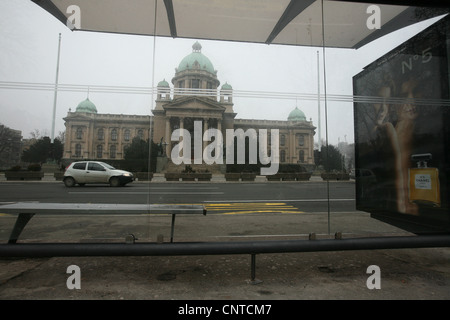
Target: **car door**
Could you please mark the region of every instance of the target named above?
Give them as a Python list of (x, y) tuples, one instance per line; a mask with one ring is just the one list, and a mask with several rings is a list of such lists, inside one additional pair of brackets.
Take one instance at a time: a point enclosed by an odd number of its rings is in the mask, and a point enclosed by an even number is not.
[(86, 173), (87, 180), (86, 183), (106, 183), (108, 182), (108, 178), (106, 170), (107, 169), (100, 164), (96, 162), (89, 162), (88, 165)]
[(74, 164), (71, 169), (71, 174), (78, 184), (79, 183), (85, 183), (86, 181), (86, 174), (87, 162), (78, 162)]

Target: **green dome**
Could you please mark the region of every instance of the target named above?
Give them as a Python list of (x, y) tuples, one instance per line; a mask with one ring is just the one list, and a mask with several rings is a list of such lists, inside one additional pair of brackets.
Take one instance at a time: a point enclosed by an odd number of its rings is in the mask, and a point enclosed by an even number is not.
[(79, 103), (76, 109), (76, 112), (96, 113), (97, 113), (97, 109), (95, 105), (87, 98), (87, 99)]
[(215, 70), (210, 60), (206, 56), (201, 53), (201, 46), (197, 41), (192, 47), (194, 51), (190, 55), (186, 56), (180, 63), (177, 69), (177, 72), (181, 72), (181, 71), (197, 69), (204, 70), (210, 73), (215, 74)]
[(232, 90), (232, 86), (226, 82), (223, 86), (222, 84), (221, 90)]
[(306, 117), (304, 113), (297, 107), (292, 111), (291, 111), (288, 117), (288, 120), (291, 121), (306, 121)]
[(159, 82), (157, 86), (158, 87), (169, 87), (169, 83), (164, 79), (164, 80)]

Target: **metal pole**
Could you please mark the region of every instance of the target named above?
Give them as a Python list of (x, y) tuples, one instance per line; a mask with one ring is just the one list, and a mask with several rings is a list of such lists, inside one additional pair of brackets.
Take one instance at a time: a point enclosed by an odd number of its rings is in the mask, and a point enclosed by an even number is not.
[(192, 243), (188, 242), (162, 243), (136, 243), (131, 245), (124, 243), (28, 243), (4, 244), (0, 245), (0, 257), (40, 257), (99, 256), (169, 256), (248, 254), (277, 253), (309, 252), (392, 249), (450, 247), (450, 234), (445, 235), (409, 236), (339, 239), (329, 239), (312, 241), (308, 240), (251, 241), (233, 242), (200, 242)]
[(318, 94), (318, 98), (317, 96), (318, 102), (318, 148), (320, 152), (321, 150), (321, 116), (320, 105), (321, 107), (320, 100), (320, 75), (319, 64), (320, 66), (319, 57), (319, 51), (317, 51), (317, 74)]
[(252, 282), (255, 281), (256, 271), (256, 256), (255, 254), (251, 254), (251, 280)]
[(172, 213), (171, 229), (171, 235), (170, 240), (171, 244), (173, 242), (174, 230), (175, 220), (176, 214)]
[(54, 94), (53, 113), (52, 125), (51, 136), (51, 140), (52, 144), (54, 142), (55, 134), (55, 127), (56, 111), (57, 97), (58, 85), (59, 71), (60, 55), (61, 37), (61, 33), (59, 33), (59, 41), (58, 46), (57, 63), (56, 74), (55, 87)]

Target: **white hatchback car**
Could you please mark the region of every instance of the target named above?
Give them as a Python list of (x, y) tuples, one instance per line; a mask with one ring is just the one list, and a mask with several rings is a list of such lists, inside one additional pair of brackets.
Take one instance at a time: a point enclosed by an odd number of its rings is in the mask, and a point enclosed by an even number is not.
[(114, 187), (122, 186), (133, 181), (134, 179), (133, 174), (127, 171), (119, 170), (106, 163), (97, 161), (82, 161), (71, 163), (65, 170), (63, 181), (66, 187), (72, 187), (76, 184), (82, 186), (88, 183), (90, 184), (105, 183), (109, 184)]

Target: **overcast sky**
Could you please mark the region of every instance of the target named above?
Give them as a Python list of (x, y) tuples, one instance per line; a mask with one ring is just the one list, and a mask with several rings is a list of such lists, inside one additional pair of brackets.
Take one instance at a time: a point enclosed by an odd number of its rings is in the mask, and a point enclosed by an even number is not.
[[(0, 123), (14, 129), (21, 130), (24, 138), (28, 138), (31, 132), (38, 130), (46, 135), (51, 136), (54, 91), (48, 88), (31, 90), (30, 85), (24, 87), (22, 83), (55, 84), (59, 32), (61, 35), (61, 48), (59, 70), (59, 85), (76, 85), (78, 92), (59, 90), (57, 98), (56, 121), (56, 135), (65, 129), (63, 120), (70, 108), (75, 111), (77, 104), (87, 98), (89, 86), (119, 86), (123, 88), (114, 92), (100, 92), (90, 89), (89, 98), (96, 106), (99, 113), (149, 115), (154, 105), (152, 101), (155, 97), (148, 92), (132, 93), (135, 88), (149, 88), (165, 78), (170, 84), (176, 69), (183, 58), (192, 52), (193, 39), (156, 38), (156, 51), (153, 50), (154, 37), (71, 31), (52, 16), (29, 0), (0, 0)], [(226, 81), (235, 89), (234, 110), (239, 118), (286, 120), (290, 112), (297, 106), (318, 126), (318, 102), (314, 98), (318, 90), (317, 52), (320, 57), (320, 89), (324, 90), (324, 73), (323, 68), (325, 64), (327, 94), (352, 95), (352, 77), (368, 64), (425, 28), (430, 21), (395, 33), (357, 50), (347, 49), (330, 49), (314, 48), (199, 40), (202, 46), (202, 53), (208, 57), (217, 71), (217, 76), (222, 86)], [(335, 144), (339, 141), (353, 142), (353, 103), (327, 100), (329, 142)], [(325, 138), (325, 110), (322, 102), (322, 137)], [(5, 88), (13, 82), (18, 82), (20, 89)], [(283, 98), (277, 98), (267, 92), (282, 93)], [(248, 91), (254, 92), (251, 97), (245, 97), (241, 94)], [(266, 92), (262, 98), (258, 98), (258, 92)], [(288, 93), (296, 93), (300, 98), (296, 99)], [(155, 67), (153, 71), (153, 52), (155, 52)]]

